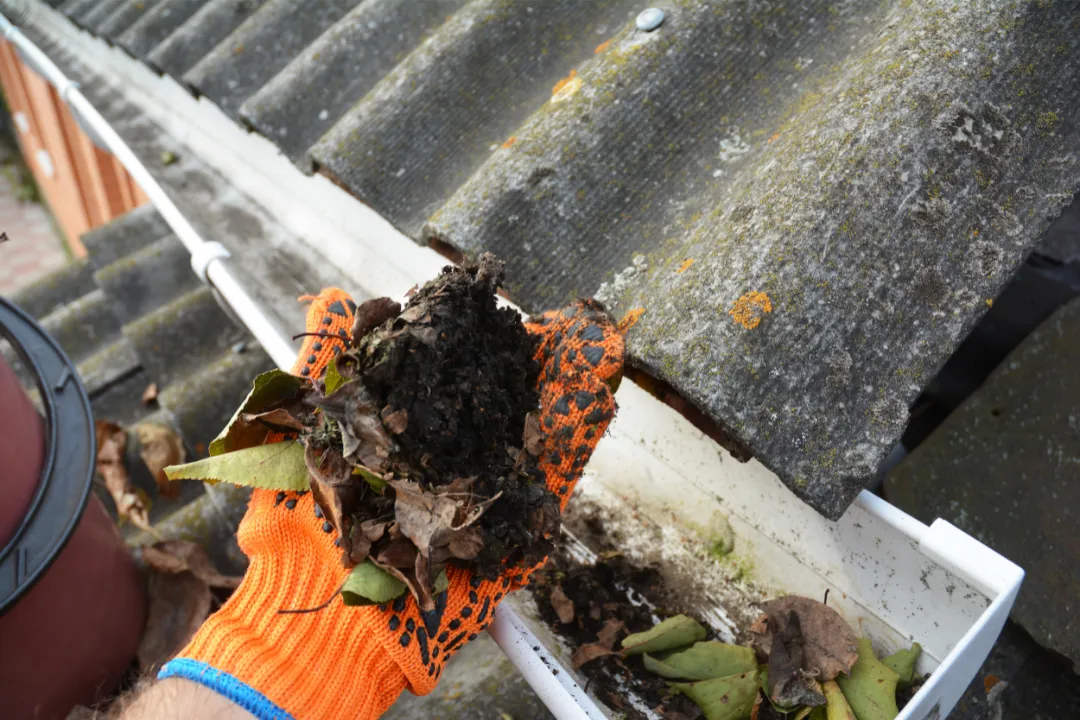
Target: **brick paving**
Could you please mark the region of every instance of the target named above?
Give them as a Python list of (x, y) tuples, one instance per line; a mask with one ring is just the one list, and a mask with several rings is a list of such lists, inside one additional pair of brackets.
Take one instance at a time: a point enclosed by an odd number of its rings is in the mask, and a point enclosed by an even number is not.
[(40, 203), (19, 203), (9, 177), (0, 175), (0, 231), (7, 234), (8, 240), (0, 243), (0, 295), (9, 295), (65, 264), (68, 260), (62, 241), (53, 227), (47, 210)]

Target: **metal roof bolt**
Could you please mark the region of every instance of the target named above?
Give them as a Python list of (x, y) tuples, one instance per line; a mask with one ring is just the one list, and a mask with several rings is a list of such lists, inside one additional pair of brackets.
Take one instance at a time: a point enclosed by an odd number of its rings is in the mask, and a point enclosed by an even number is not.
[(647, 32), (651, 32), (660, 26), (663, 22), (665, 18), (664, 12), (658, 8), (648, 8), (640, 13), (636, 19), (636, 27), (640, 30)]

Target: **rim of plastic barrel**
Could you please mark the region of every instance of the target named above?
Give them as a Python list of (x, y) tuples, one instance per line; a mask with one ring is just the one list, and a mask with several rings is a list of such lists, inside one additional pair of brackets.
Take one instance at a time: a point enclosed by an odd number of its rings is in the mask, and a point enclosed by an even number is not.
[(0, 615), (12, 607), (48, 569), (70, 538), (85, 509), (92, 486), (96, 457), (94, 426), (89, 400), (74, 365), (61, 348), (30, 316), (5, 298), (0, 298), (0, 336), (8, 340), (34, 377), (45, 411), (45, 459), (40, 480), (26, 513), (10, 539), (0, 551)]

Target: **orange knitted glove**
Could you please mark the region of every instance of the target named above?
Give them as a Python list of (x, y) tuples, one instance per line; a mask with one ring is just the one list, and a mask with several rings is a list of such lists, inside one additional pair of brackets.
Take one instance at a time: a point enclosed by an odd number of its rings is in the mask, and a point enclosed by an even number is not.
[[(508, 591), (524, 586), (531, 571), (516, 569), (491, 582), (449, 565), (449, 588), (436, 596), (436, 609), (422, 613), (411, 595), (400, 597), (387, 606), (347, 607), (338, 598), (321, 611), (279, 615), (278, 610), (316, 607), (337, 591), (349, 570), (342, 567), (332, 524), (325, 521), (309, 493), (255, 490), (238, 532), (239, 544), (251, 563), (235, 594), (202, 626), (188, 646), (163, 668), (159, 677), (184, 677), (212, 688), (259, 717), (313, 720), (376, 718), (387, 709), (407, 686), (416, 695), (432, 691), (448, 658), (490, 625), (495, 608)], [(526, 323), (527, 330), (540, 336), (536, 358), (540, 364), (541, 426), (547, 437), (538, 467), (545, 474), (548, 488), (560, 496), (562, 508), (615, 411), (612, 387), (622, 375), (623, 340), (602, 308), (592, 301), (582, 301), (563, 310), (548, 313)], [(293, 372), (303, 376), (320, 377), (331, 357), (345, 350), (356, 306), (344, 291), (328, 288), (312, 300), (306, 330), (339, 336), (341, 340), (308, 336)]]

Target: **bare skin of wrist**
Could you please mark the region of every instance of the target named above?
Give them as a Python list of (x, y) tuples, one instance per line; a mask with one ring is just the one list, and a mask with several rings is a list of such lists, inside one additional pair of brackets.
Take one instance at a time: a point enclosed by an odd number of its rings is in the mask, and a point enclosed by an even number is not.
[(122, 713), (119, 720), (210, 720), (255, 720), (253, 715), (224, 697), (203, 686), (185, 679), (170, 678), (155, 683), (148, 689), (140, 694)]

